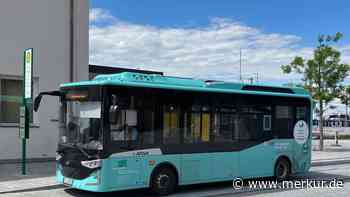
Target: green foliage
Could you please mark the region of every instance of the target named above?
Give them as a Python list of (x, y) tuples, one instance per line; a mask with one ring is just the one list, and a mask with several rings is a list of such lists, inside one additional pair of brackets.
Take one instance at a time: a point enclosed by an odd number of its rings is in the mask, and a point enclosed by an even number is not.
[(283, 72), (288, 74), (293, 72), (303, 75), (302, 80), (304, 83), (304, 87), (309, 90), (312, 95), (314, 99), (319, 100), (317, 101), (328, 103), (340, 94), (342, 88), (339, 84), (347, 77), (350, 70), (350, 65), (341, 63), (341, 53), (330, 45), (340, 40), (343, 35), (339, 32), (334, 35), (319, 35), (318, 40), (319, 44), (315, 50), (311, 59), (307, 60), (299, 56), (295, 57), (291, 63), (287, 65), (282, 65), (281, 68)]
[(342, 103), (342, 104), (349, 105), (350, 103), (350, 86), (345, 86), (347, 87), (341, 87), (341, 91), (342, 90), (339, 97)]

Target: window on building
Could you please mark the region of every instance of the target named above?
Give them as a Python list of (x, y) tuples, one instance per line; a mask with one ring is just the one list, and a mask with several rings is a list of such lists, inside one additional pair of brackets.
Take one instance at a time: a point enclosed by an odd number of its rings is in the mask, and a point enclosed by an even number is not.
[(22, 80), (8, 79), (0, 79), (0, 123), (18, 123), (19, 117), (19, 107), (21, 103), (22, 84)]
[[(19, 108), (22, 102), (22, 81), (20, 78), (14, 77), (3, 77), (3, 79), (0, 75), (0, 123), (2, 124), (6, 124), (8, 123), (13, 124), (17, 124), (19, 121)], [(33, 80), (33, 96), (38, 94), (39, 84), (39, 80), (36, 76)], [(35, 111), (30, 118), (30, 122), (32, 123), (39, 124), (38, 115)]]

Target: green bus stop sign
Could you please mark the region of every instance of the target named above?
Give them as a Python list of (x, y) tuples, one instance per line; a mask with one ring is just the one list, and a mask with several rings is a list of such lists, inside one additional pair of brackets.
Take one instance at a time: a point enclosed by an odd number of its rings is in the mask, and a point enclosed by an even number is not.
[(22, 140), (22, 174), (25, 175), (26, 173), (26, 141), (29, 137), (29, 123), (30, 117), (32, 114), (31, 110), (32, 108), (30, 105), (32, 104), (32, 100), (33, 92), (32, 94), (33, 80), (32, 82), (33, 74), (33, 50), (34, 49), (30, 48), (24, 51), (23, 75), (22, 105), (21, 105), (19, 110), (20, 114), (19, 119), (19, 136)]

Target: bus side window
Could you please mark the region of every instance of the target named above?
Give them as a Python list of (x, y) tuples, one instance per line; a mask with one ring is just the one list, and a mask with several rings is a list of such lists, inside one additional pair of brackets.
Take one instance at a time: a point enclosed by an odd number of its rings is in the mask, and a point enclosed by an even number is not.
[(213, 119), (213, 130), (214, 142), (219, 142), (217, 143), (224, 142), (231, 142), (239, 135), (235, 132), (239, 130), (236, 128), (237, 124), (237, 119), (238, 117), (236, 113), (236, 109), (234, 108), (217, 108), (214, 115)]
[(137, 124), (137, 114), (138, 114), (136, 110), (132, 110), (128, 109), (127, 110), (123, 110), (117, 111), (118, 115), (116, 116), (117, 120), (114, 124), (111, 124), (111, 140), (114, 141), (128, 141), (132, 140), (132, 141), (136, 140), (138, 135)]
[(271, 131), (272, 127), (271, 129), (271, 115), (264, 115), (263, 118), (263, 130), (266, 131)]
[(117, 120), (112, 124), (111, 125), (111, 140), (114, 141), (124, 141), (125, 139), (125, 110), (121, 110), (117, 112), (119, 114), (116, 117)]
[(154, 125), (155, 121), (154, 119), (155, 117), (155, 112), (151, 110), (145, 109), (140, 112), (140, 134), (140, 144), (145, 145), (147, 145), (154, 144), (154, 140), (155, 124)]
[(185, 113), (184, 120), (185, 129), (184, 130), (184, 139), (185, 143), (192, 143), (209, 142), (210, 138), (210, 114), (209, 107), (207, 106), (193, 105), (189, 111)]
[(306, 109), (307, 111), (306, 107), (296, 107), (296, 120), (305, 120), (306, 122), (307, 118), (307, 116)]
[(177, 106), (173, 105), (167, 105), (163, 107), (163, 143), (166, 144), (179, 144), (180, 142), (180, 134), (179, 129), (180, 131), (179, 124), (179, 117), (179, 109)]
[(274, 128), (275, 136), (279, 138), (289, 138), (293, 137), (294, 118), (293, 113), (293, 108), (292, 106), (282, 105), (277, 105), (275, 108), (275, 121)]
[(243, 106), (240, 108), (240, 112), (237, 123), (238, 125), (239, 136), (239, 140), (254, 140), (252, 141), (260, 140), (268, 138), (272, 136), (271, 127), (272, 122), (271, 117), (272, 111), (272, 107), (267, 105), (246, 105), (248, 106)]

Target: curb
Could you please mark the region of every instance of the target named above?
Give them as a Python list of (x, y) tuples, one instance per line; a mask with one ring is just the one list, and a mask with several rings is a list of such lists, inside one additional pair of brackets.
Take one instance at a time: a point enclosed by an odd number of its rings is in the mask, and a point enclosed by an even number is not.
[[(56, 158), (53, 158), (49, 157), (47, 158), (29, 158), (25, 161), (28, 163), (38, 163), (55, 162), (56, 160)], [(0, 158), (0, 164), (21, 164), (22, 160), (20, 159), (13, 159), (1, 160)]]
[(49, 176), (51, 177), (45, 177), (31, 178), (29, 177), (26, 179), (13, 180), (0, 182), (0, 196), (7, 193), (16, 193), (32, 191), (37, 191), (51, 189), (59, 188), (63, 186), (63, 185), (57, 183), (53, 176)]
[(61, 184), (58, 184), (54, 185), (48, 185), (39, 187), (27, 188), (13, 190), (9, 190), (1, 191), (0, 194), (1, 195), (15, 193), (21, 193), (28, 192), (39, 191), (53, 189), (57, 189), (64, 188), (65, 186)]
[(316, 161), (312, 161), (311, 164), (312, 167), (320, 166), (335, 165), (349, 164), (350, 163), (350, 159), (339, 159), (337, 160), (332, 160)]

